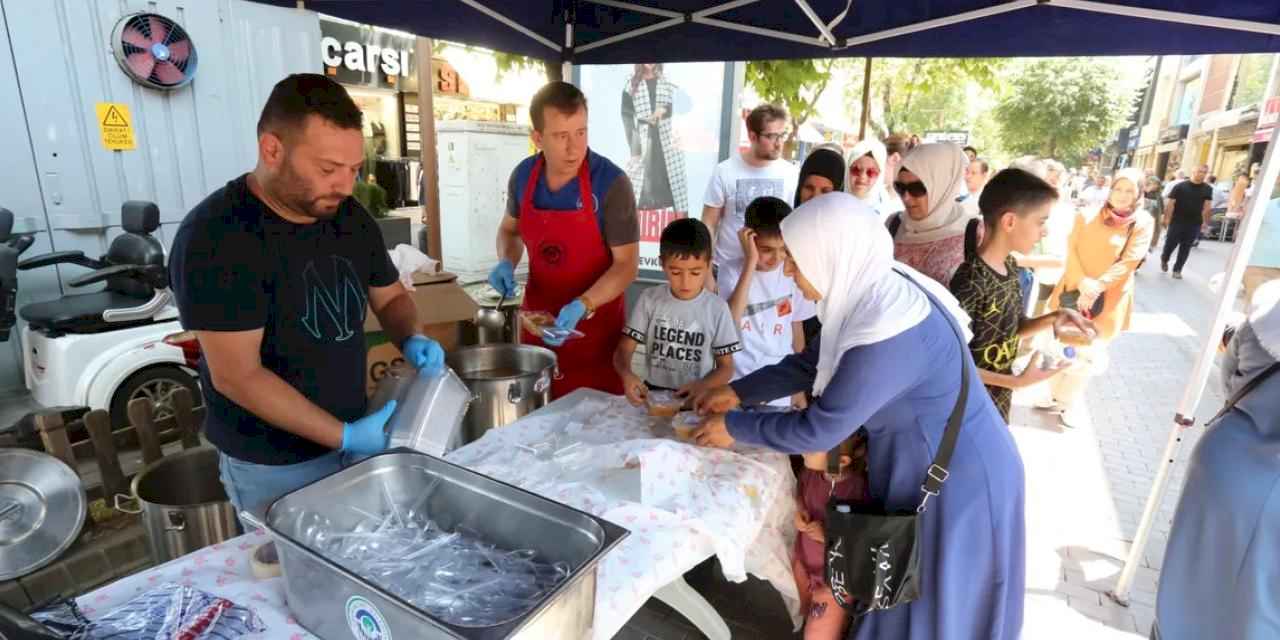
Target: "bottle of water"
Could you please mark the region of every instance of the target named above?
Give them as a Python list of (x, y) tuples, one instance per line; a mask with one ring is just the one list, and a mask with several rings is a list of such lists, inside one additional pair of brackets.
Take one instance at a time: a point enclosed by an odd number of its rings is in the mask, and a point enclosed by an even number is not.
[(1042, 352), (1041, 368), (1044, 370), (1056, 369), (1070, 365), (1074, 360), (1077, 354), (1076, 349), (1072, 346), (1065, 346), (1055, 340), (1051, 341), (1046, 350)]

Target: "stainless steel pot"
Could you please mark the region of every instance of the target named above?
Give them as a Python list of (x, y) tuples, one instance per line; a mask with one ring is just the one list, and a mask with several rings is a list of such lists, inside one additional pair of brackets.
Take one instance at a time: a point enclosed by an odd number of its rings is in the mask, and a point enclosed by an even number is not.
[(472, 392), (474, 399), (469, 408), (464, 423), (464, 440), (468, 443), (480, 438), (489, 429), (506, 425), (549, 403), (552, 377), (558, 375), (555, 353), (543, 347), (504, 344), (469, 347), (449, 352), (447, 362)]
[(141, 514), (151, 557), (156, 565), (237, 536), (238, 520), (219, 478), (218, 451), (211, 447), (200, 447), (165, 457), (145, 467), (132, 481), (132, 498), (137, 501), (138, 509), (131, 509), (122, 505), (123, 494), (115, 497), (116, 508), (122, 511)]

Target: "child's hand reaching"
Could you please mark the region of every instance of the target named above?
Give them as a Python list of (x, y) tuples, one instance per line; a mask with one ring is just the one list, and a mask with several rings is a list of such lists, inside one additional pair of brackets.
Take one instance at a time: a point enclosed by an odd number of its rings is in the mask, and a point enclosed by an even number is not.
[(622, 380), (626, 398), (632, 405), (637, 407), (642, 406), (647, 402), (647, 388), (643, 380), (638, 376), (630, 372), (623, 374), (623, 380)]
[(695, 398), (709, 389), (704, 380), (698, 380), (680, 386), (676, 392), (677, 398), (684, 399), (687, 406)]

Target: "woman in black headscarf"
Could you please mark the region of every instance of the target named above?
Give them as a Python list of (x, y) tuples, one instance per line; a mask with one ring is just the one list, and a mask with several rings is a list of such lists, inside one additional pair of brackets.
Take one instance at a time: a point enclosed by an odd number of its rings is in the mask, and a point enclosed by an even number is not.
[[(803, 203), (819, 195), (834, 191), (843, 191), (846, 172), (842, 154), (830, 147), (820, 146), (810, 153), (802, 165), (799, 176), (798, 185), (794, 200), (794, 206), (798, 207)], [(803, 321), (806, 344), (809, 344), (819, 336), (821, 326), (816, 316)]]
[(812, 198), (833, 191), (843, 191), (845, 171), (843, 158), (840, 153), (828, 147), (822, 146), (811, 152), (804, 162), (801, 168), (793, 206), (797, 207)]

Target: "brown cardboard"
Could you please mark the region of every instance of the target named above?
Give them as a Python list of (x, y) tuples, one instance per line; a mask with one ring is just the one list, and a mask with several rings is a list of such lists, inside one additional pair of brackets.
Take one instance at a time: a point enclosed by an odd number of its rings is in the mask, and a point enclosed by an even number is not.
[[(415, 274), (415, 290), (409, 293), (415, 303), (420, 323), (419, 330), (426, 336), (439, 342), (446, 352), (459, 348), (463, 324), (474, 319), (478, 305), (456, 282), (456, 275), (443, 272), (435, 274)], [(398, 348), (389, 342), (382, 330), (376, 315), (368, 311), (364, 326), (368, 348), (367, 365), (367, 390), (370, 395), (389, 367), (403, 358)]]

